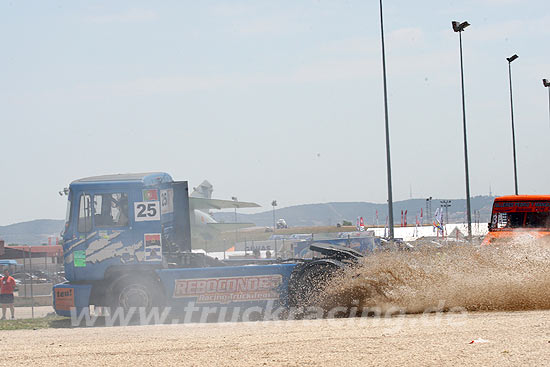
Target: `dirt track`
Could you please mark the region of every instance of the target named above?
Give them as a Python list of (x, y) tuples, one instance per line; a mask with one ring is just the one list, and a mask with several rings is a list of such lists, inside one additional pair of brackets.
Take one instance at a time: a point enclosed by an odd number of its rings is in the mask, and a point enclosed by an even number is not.
[[(6, 331), (0, 334), (2, 347), (0, 365), (12, 366), (17, 365), (75, 365), (79, 366), (98, 365), (139, 365), (250, 366), (255, 365), (292, 366), (409, 365), (550, 365), (550, 311), (531, 311), (525, 312), (450, 314), (424, 316), (416, 315), (386, 319), (351, 319), (223, 324), (144, 326)], [(485, 338), (485, 343), (468, 344), (472, 339)]]

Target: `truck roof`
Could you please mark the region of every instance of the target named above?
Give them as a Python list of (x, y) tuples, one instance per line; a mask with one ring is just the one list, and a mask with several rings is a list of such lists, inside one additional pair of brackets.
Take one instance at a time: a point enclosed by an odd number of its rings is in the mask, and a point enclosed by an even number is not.
[(79, 179), (72, 182), (71, 181), (71, 185), (75, 184), (90, 183), (122, 182), (139, 182), (145, 185), (149, 185), (161, 183), (172, 182), (172, 178), (169, 174), (162, 172), (147, 172), (145, 173), (136, 173), (116, 174), (96, 176), (88, 177)]
[(550, 195), (510, 195), (506, 196), (503, 196), (495, 198), (495, 202), (506, 201), (513, 201), (511, 202), (518, 201), (550, 201)]

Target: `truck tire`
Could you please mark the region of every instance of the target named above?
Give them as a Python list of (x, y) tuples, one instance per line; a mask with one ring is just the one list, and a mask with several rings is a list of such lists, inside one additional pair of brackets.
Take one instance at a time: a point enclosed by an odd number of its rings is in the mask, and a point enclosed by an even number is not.
[(332, 279), (343, 269), (343, 264), (337, 261), (320, 261), (307, 264), (302, 268), (293, 280), (290, 291), (290, 305), (299, 308), (310, 307), (319, 307), (323, 308), (328, 300), (327, 287)]
[(130, 308), (135, 307), (136, 309), (143, 308), (148, 311), (155, 306), (164, 306), (164, 295), (161, 289), (161, 285), (151, 279), (139, 277), (126, 276), (117, 280), (110, 293), (109, 304), (112, 313), (120, 306), (126, 313)]

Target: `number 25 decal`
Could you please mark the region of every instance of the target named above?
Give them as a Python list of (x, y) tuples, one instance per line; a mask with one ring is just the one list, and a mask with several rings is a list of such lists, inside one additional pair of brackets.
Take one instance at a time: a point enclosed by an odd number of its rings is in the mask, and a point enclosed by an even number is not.
[(144, 221), (151, 221), (160, 220), (160, 213), (159, 209), (160, 205), (159, 201), (149, 201), (145, 202), (135, 202), (134, 204), (135, 222)]
[(138, 211), (137, 216), (140, 217), (152, 217), (156, 216), (157, 211), (156, 206), (155, 204), (150, 203), (146, 204), (141, 204), (137, 205)]

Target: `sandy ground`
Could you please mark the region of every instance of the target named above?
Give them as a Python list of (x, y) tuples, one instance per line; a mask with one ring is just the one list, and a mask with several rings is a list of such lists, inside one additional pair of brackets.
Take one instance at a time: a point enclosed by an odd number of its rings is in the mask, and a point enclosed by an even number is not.
[[(452, 366), (469, 364), (490, 366), (495, 365), (550, 365), (550, 311), (531, 311), (430, 315), (411, 315), (386, 319), (348, 319), (243, 323), (80, 328), (5, 331), (0, 334), (1, 349), (0, 365), (12, 366), (17, 365), (48, 366), (53, 365), (156, 365), (221, 366), (290, 366), (445, 365)], [(487, 342), (468, 344), (473, 340), (480, 338)]]

